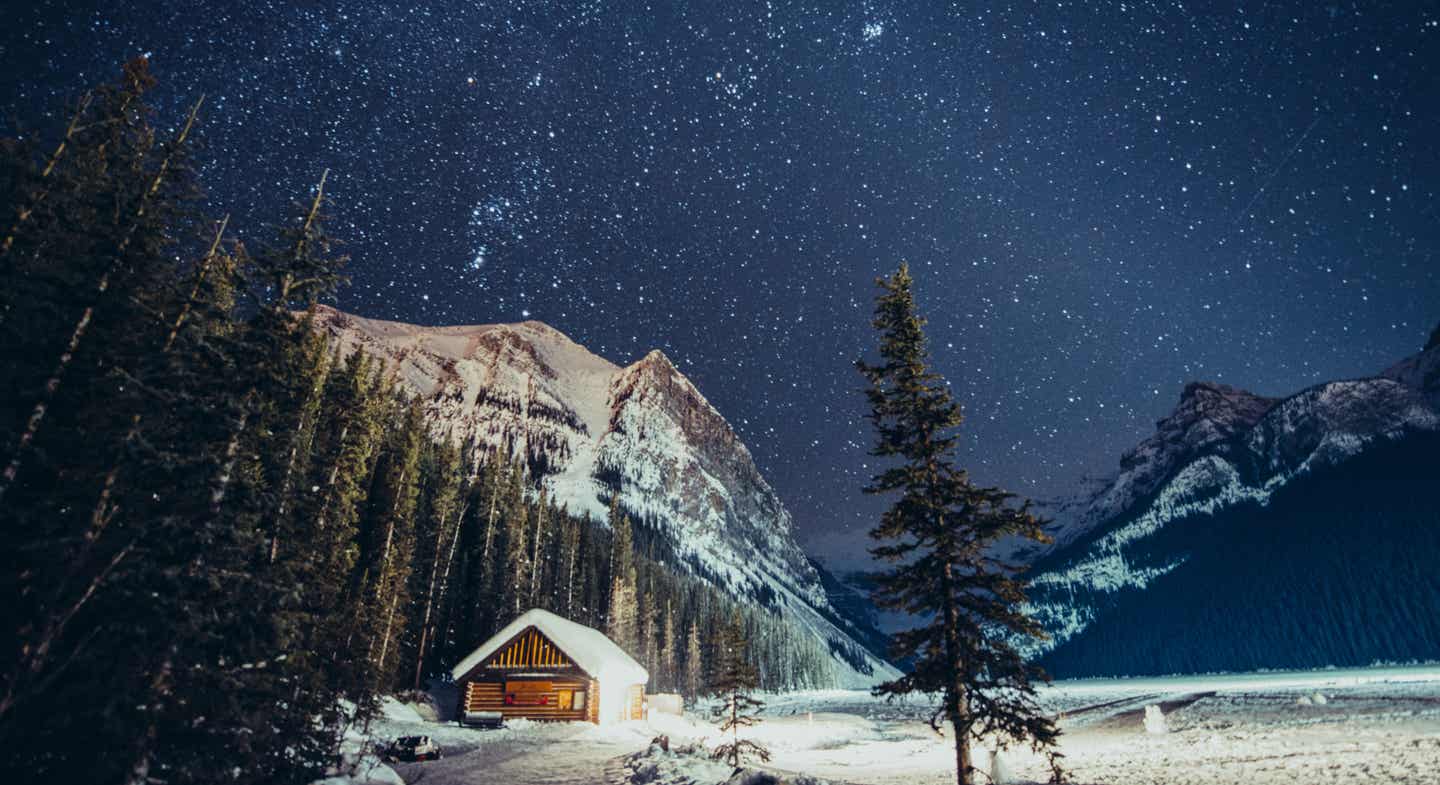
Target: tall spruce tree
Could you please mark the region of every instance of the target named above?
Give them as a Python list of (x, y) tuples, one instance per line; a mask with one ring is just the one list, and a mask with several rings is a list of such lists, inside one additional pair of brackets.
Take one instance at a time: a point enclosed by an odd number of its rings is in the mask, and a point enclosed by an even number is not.
[(512, 512), (506, 517), (505, 540), (507, 545), (504, 569), (499, 571), (503, 588), (502, 603), (506, 620), (516, 618), (525, 611), (528, 598), (530, 551), (527, 541), (530, 530), (529, 521), (531, 512), (521, 498), (514, 498)]
[[(2, 268), (6, 275), (5, 308), (0, 313), (6, 331), (4, 368), (19, 396), (6, 396), (0, 427), (5, 427), (4, 466), (0, 470), (0, 500), (19, 482), (32, 452), (68, 451), (63, 443), (46, 445), (45, 431), (57, 427), (62, 441), (71, 422), (46, 425), (55, 412), (83, 417), (79, 409), (114, 388), (114, 372), (142, 347), (155, 352), (152, 330), (163, 331), (163, 319), (154, 318), (174, 283), (175, 266), (165, 251), (174, 241), (177, 218), (192, 190), (191, 138), (202, 101), (196, 101), (176, 137), (162, 143), (148, 121), (152, 112), (144, 98), (156, 83), (144, 57), (125, 63), (119, 81), (93, 89), (84, 122), (62, 167), (52, 170), (57, 192), (38, 213), (33, 203), (18, 210), (26, 219), (15, 224), (20, 241), (4, 255)], [(37, 480), (41, 489), (48, 469), (41, 466)]]
[(628, 653), (638, 657), (640, 651), (640, 640), (638, 596), (638, 581), (633, 550), (632, 527), (629, 517), (621, 512), (617, 498), (612, 499), (610, 511), (612, 534), (610, 561), (610, 582), (606, 614), (606, 635)]
[(914, 692), (939, 693), (943, 699), (931, 718), (932, 728), (948, 722), (954, 734), (958, 784), (975, 782), (969, 742), (986, 738), (1027, 744), (1050, 755), (1058, 779), (1057, 726), (1036, 704), (1034, 682), (1048, 678), (1038, 667), (1023, 660), (1011, 642), (1018, 637), (1043, 637), (1041, 627), (1022, 611), (1026, 586), (1018, 568), (993, 558), (990, 547), (1001, 537), (1016, 536), (1040, 542), (1049, 541), (1027, 503), (1013, 507), (1011, 493), (974, 484), (956, 462), (956, 448), (962, 415), (944, 380), (931, 367), (921, 318), (917, 312), (909, 267), (902, 264), (894, 275), (881, 279), (873, 325), (880, 334), (880, 364), (856, 363), (870, 384), (866, 392), (878, 438), (872, 453), (888, 464), (864, 491), (898, 497), (870, 534), (879, 544), (870, 552), (894, 567), (879, 576), (874, 597), (880, 606), (930, 621), (893, 637), (893, 655), (915, 663), (909, 674), (876, 687), (876, 694), (894, 696)]
[(684, 693), (693, 699), (700, 696), (704, 687), (704, 676), (705, 670), (703, 656), (701, 635), (698, 621), (692, 619), (687, 626), (686, 641), (686, 650), (684, 662), (683, 687)]
[(716, 649), (716, 666), (710, 687), (721, 699), (712, 709), (712, 718), (718, 722), (721, 735), (729, 734), (730, 739), (717, 746), (711, 753), (714, 758), (725, 761), (737, 769), (748, 757), (768, 762), (770, 755), (765, 747), (751, 739), (741, 737), (742, 730), (759, 724), (764, 704), (748, 694), (759, 687), (759, 674), (750, 656), (749, 645), (742, 618), (737, 611), (721, 627)]
[(461, 452), (447, 440), (440, 444), (426, 443), (422, 455), (420, 474), (424, 488), (422, 510), (417, 526), (416, 564), (411, 574), (411, 595), (417, 599), (414, 612), (409, 614), (411, 627), (406, 639), (413, 642), (413, 653), (407, 654), (406, 665), (413, 664), (413, 689), (419, 689), (434, 648), (434, 624), (437, 618), (437, 606), (443, 607), (450, 566), (454, 557), (470, 479), (461, 471)]
[(663, 689), (672, 690), (677, 689), (678, 636), (677, 631), (677, 622), (672, 596), (666, 595), (661, 627), (662, 642), (657, 664), (660, 685)]
[(393, 687), (398, 666), (398, 634), (404, 622), (397, 622), (397, 615), (410, 606), (408, 588), (415, 544), (415, 521), (419, 487), (418, 471), (421, 446), (426, 434), (418, 402), (397, 402), (398, 413), (390, 414), (391, 426), (382, 469), (378, 470), (370, 496), (372, 504), (368, 531), (371, 548), (362, 551), (362, 558), (369, 557), (366, 569), (370, 574), (373, 588), (368, 588), (366, 600), (371, 609), (368, 615), (374, 620), (366, 650), (375, 670), (374, 687), (377, 693)]

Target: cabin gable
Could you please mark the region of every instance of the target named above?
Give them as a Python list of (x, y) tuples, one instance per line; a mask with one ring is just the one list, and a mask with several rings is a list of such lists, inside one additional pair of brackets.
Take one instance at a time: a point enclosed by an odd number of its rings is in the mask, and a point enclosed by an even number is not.
[(579, 677), (592, 677), (585, 670), (574, 663), (573, 659), (536, 627), (530, 626), (521, 630), (488, 657), (480, 662), (456, 681), (468, 681), (476, 679), (503, 679), (507, 673), (541, 672), (573, 675)]

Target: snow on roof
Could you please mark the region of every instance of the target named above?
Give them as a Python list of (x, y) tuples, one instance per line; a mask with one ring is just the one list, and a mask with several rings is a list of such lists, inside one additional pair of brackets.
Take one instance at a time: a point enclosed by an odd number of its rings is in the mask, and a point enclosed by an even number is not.
[(459, 662), (452, 670), (452, 676), (458, 680), (497, 651), (503, 645), (528, 627), (534, 627), (563, 651), (574, 663), (591, 676), (602, 681), (616, 680), (622, 684), (648, 683), (648, 672), (622, 649), (601, 632), (538, 608), (526, 612), (505, 627)]

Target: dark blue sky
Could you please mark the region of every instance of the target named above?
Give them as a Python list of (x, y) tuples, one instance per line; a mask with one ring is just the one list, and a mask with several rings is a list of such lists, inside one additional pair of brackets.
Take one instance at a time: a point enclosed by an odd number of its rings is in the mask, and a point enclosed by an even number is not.
[(0, 42), (0, 113), (53, 133), (59, 100), (111, 75), (121, 60), (149, 51), (168, 123), (200, 92), (207, 94), (205, 179), (213, 210), (253, 237), (330, 167), (335, 234), (347, 240), (354, 282), (338, 305), (363, 315), (434, 324), (542, 319), (618, 363), (662, 347), (735, 425), (796, 516), (804, 543), (840, 564), (859, 561), (878, 502), (860, 498), (869, 442), (851, 359), (869, 347), (870, 280), (905, 259), (915, 268), (936, 362), (967, 408), (965, 453), (976, 477), (1031, 495), (1067, 494), (1082, 474), (1103, 474), (1173, 406), (1185, 381), (1208, 378), (1275, 395), (1330, 378), (1369, 374), (1419, 347), (1440, 315), (1440, 146), (1440, 2), (1395, 3), (630, 3), (39, 2), (8, 11)]

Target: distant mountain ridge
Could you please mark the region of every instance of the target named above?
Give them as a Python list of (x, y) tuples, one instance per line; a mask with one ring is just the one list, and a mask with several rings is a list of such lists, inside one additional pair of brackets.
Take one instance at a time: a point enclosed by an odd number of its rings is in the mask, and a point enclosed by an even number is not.
[[(1429, 571), (1405, 568), (1413, 554), (1440, 560), (1440, 521), (1433, 504), (1440, 463), (1440, 347), (1432, 339), (1425, 350), (1372, 377), (1318, 384), (1287, 397), (1267, 398), (1213, 382), (1188, 384), (1175, 411), (1157, 423), (1157, 432), (1123, 455), (1118, 472), (1074, 500), (1051, 508), (1059, 534), (1056, 547), (1033, 556), (1032, 609), (1053, 638), (1035, 650), (1061, 675), (1109, 675), (1364, 663), (1440, 656), (1440, 581)], [(1334, 597), (1334, 585), (1350, 586), (1349, 597)], [(1309, 635), (1287, 625), (1302, 618)], [(1197, 615), (1190, 627), (1178, 623), (1188, 612)], [(1379, 630), (1372, 638), (1348, 628)], [(1157, 641), (1162, 629), (1173, 643)]]
[(321, 306), (315, 323), (342, 352), (359, 348), (385, 362), (403, 386), (419, 398), (434, 433), (458, 442), (471, 439), (501, 454), (521, 456), (559, 505), (604, 521), (608, 497), (618, 493), (623, 507), (659, 529), (669, 554), (688, 571), (744, 601), (779, 610), (787, 620), (812, 634), (835, 659), (835, 686), (860, 686), (898, 675), (873, 649), (863, 625), (836, 610), (819, 572), (795, 541), (791, 516), (756, 466), (748, 450), (728, 422), (658, 349), (623, 367), (597, 356), (543, 322), (446, 327), (426, 327), (363, 318)]

